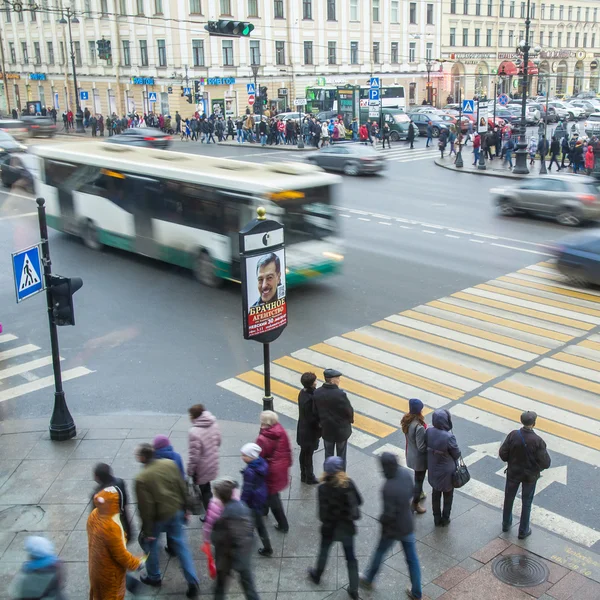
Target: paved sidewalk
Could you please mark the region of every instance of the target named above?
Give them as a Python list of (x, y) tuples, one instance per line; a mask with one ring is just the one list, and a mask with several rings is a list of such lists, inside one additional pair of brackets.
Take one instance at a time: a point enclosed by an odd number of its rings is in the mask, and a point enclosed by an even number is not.
[[(481, 170), (472, 165), (474, 158), (471, 146), (462, 149), (464, 168), (457, 168), (454, 163), (455, 157), (446, 156), (443, 160), (439, 157), (435, 159), (435, 164), (443, 168), (458, 172), (491, 177), (499, 177), (517, 180), (532, 176), (539, 176), (540, 163), (537, 159), (533, 167), (529, 167), (529, 157), (527, 164), (530, 171), (529, 175), (522, 175), (514, 174), (500, 158), (495, 158), (492, 160), (486, 160), (486, 170)], [(513, 154), (513, 166), (515, 161)]]
[[(0, 422), (0, 598), (6, 598), (8, 584), (24, 560), (23, 541), (33, 531), (52, 538), (66, 566), (68, 600), (88, 599), (87, 539), (85, 529), (92, 486), (91, 474), (93, 466), (100, 461), (111, 463), (116, 475), (125, 478), (132, 496), (132, 481), (139, 467), (133, 456), (136, 445), (159, 434), (169, 434), (176, 450), (186, 456), (188, 419), (180, 416), (119, 414), (110, 416), (76, 418), (78, 434), (75, 440), (57, 443), (49, 440), (47, 419)], [(508, 534), (500, 534), (500, 512), (456, 493), (450, 526), (436, 529), (427, 500), (428, 513), (415, 519), (425, 598), (448, 600), (526, 600), (598, 600), (600, 596), (600, 557), (537, 528), (528, 540), (517, 541), (516, 526)], [(316, 514), (315, 487), (299, 484), (296, 453), (290, 488), (283, 493), (291, 530), (285, 536), (276, 531), (270, 518), (269, 530), (276, 554), (271, 558), (256, 557), (252, 562), (261, 600), (295, 600), (346, 599), (347, 571), (341, 547), (334, 548), (320, 586), (308, 582), (305, 570), (315, 562), (320, 537)], [(349, 473), (355, 480), (365, 500), (355, 545), (360, 567), (363, 571), (379, 536), (380, 491), (382, 480), (376, 457), (350, 447), (348, 455)], [(513, 588), (499, 581), (492, 573), (492, 562), (501, 554), (528, 555), (546, 564), (550, 573), (547, 581), (534, 588)], [(397, 544), (389, 554), (376, 582), (377, 590), (360, 594), (367, 600), (399, 600), (409, 582), (404, 557)], [(238, 451), (243, 443), (256, 439), (258, 425), (220, 420), (223, 435), (220, 474), (238, 477), (242, 466)], [(183, 597), (186, 586), (176, 560), (169, 560), (164, 552), (161, 560), (164, 576), (161, 589), (143, 588), (143, 598)], [(212, 587), (200, 549), (201, 537), (198, 518), (193, 516), (188, 534), (201, 581), (201, 594), (210, 597)], [(229, 599), (242, 600), (239, 583), (231, 582)], [(130, 550), (142, 554), (136, 542)], [(315, 459), (315, 465), (322, 461), (322, 450)]]

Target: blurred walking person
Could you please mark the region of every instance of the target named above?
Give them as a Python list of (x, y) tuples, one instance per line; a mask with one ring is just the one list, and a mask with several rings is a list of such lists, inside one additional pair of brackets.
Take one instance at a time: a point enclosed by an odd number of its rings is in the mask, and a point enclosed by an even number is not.
[(290, 440), (285, 430), (279, 422), (277, 414), (272, 411), (263, 411), (260, 416), (260, 431), (256, 443), (261, 449), (261, 456), (268, 464), (267, 484), (268, 494), (268, 506), (277, 522), (275, 527), (279, 532), (287, 533), (289, 529), (288, 521), (281, 501), (280, 492), (288, 486), (289, 480), (289, 470), (292, 464), (292, 456)]
[(510, 432), (500, 448), (499, 453), (501, 460), (508, 463), (503, 512), (502, 530), (507, 533), (512, 525), (512, 514), (514, 501), (520, 485), (521, 486), (522, 500), (522, 507), (518, 535), (518, 539), (524, 539), (531, 535), (530, 522), (530, 515), (537, 481), (542, 471), (549, 468), (551, 464), (551, 459), (547, 451), (545, 441), (533, 431), (537, 418), (537, 414), (531, 410), (522, 413), (520, 420), (523, 426), (521, 429)]
[(420, 514), (426, 513), (426, 509), (420, 505), (421, 498), (424, 498), (423, 489), (423, 483), (425, 479), (427, 467), (427, 453), (426, 432), (427, 427), (422, 412), (424, 406), (421, 400), (415, 398), (409, 400), (409, 412), (404, 415), (401, 422), (401, 427), (406, 439), (406, 463), (408, 467), (414, 471), (414, 492), (412, 506), (412, 510)]
[(548, 172), (551, 172), (551, 168), (553, 163), (555, 163), (558, 171), (562, 170), (561, 169), (558, 159), (558, 155), (560, 154), (560, 143), (556, 137), (557, 136), (553, 136), (550, 146), (550, 152), (551, 156), (550, 161), (548, 167)]
[(301, 383), (303, 387), (298, 396), (298, 407), (299, 415), (297, 427), (297, 443), (301, 448), (299, 457), (301, 477), (301, 482), (311, 485), (319, 483), (314, 474), (313, 461), (313, 455), (318, 446), (321, 435), (321, 430), (315, 408), (314, 401), (314, 392), (316, 388), (317, 376), (311, 372), (306, 372), (301, 377)]
[(8, 597), (14, 600), (66, 600), (62, 592), (64, 584), (64, 577), (62, 564), (58, 557), (53, 543), (46, 538), (39, 536), (30, 536), (26, 538), (24, 547), (28, 558), (12, 581), (8, 589)]
[[(98, 486), (95, 490), (93, 495), (97, 494), (102, 490), (108, 487), (113, 487), (117, 490), (119, 497), (120, 521), (124, 531), (126, 542), (132, 541), (131, 524), (128, 513), (128, 497), (125, 483), (123, 479), (114, 476), (112, 469), (107, 463), (98, 463), (94, 469), (94, 479)], [(92, 497), (92, 505), (93, 503), (93, 496)]]
[[(426, 431), (428, 480), (432, 488), (432, 508), (435, 526), (445, 526), (449, 524), (454, 491), (453, 482), (453, 477), (456, 470), (456, 462), (460, 456), (460, 451), (452, 431), (452, 424), (450, 412), (446, 409), (439, 409), (433, 412), (432, 423), (433, 427), (428, 427)], [(443, 495), (443, 511), (440, 505)]]
[(94, 504), (95, 508), (88, 517), (87, 526), (89, 560), (90, 600), (123, 600), (125, 596), (127, 571), (136, 571), (143, 566), (143, 560), (134, 556), (126, 548), (124, 532), (118, 517), (120, 510), (120, 495), (115, 487), (108, 487), (97, 493), (94, 497)]
[(408, 128), (407, 138), (406, 138), (408, 143), (410, 143), (410, 149), (414, 149), (415, 131), (415, 127), (412, 121), (410, 121)]
[(215, 494), (224, 506), (222, 514), (214, 524), (211, 537), (215, 550), (215, 559), (217, 574), (214, 596), (214, 600), (224, 600), (227, 581), (232, 571), (238, 572), (242, 589), (247, 600), (260, 600), (255, 587), (250, 564), (254, 525), (251, 511), (242, 501), (234, 499), (235, 482), (223, 482), (215, 486)]
[(219, 468), (219, 450), (221, 443), (221, 433), (216, 418), (201, 404), (196, 404), (189, 408), (188, 411), (192, 425), (189, 431), (189, 438), (187, 474), (200, 489), (203, 504), (206, 511), (212, 495), (210, 482), (218, 476)]
[(358, 600), (358, 585), (359, 581), (358, 564), (354, 549), (354, 538), (356, 534), (355, 521), (360, 518), (360, 507), (363, 501), (361, 496), (353, 481), (344, 471), (343, 460), (339, 457), (329, 457), (325, 462), (322, 482), (318, 488), (318, 501), (319, 519), (321, 523), (321, 538), (320, 549), (316, 567), (308, 571), (309, 577), (317, 586), (326, 567), (329, 551), (333, 543), (337, 541), (342, 543), (347, 564), (349, 580), (348, 593), (353, 600)]
[(360, 585), (366, 589), (373, 588), (373, 582), (387, 553), (393, 546), (396, 541), (401, 541), (411, 580), (411, 587), (405, 590), (409, 598), (422, 599), (421, 571), (417, 553), (413, 519), (411, 507), (413, 482), (413, 477), (409, 469), (399, 465), (397, 458), (394, 454), (385, 451), (380, 458), (383, 473), (386, 480), (382, 489), (383, 512), (380, 517), (381, 529), (381, 537), (372, 558), (371, 563), (365, 575), (360, 577)]

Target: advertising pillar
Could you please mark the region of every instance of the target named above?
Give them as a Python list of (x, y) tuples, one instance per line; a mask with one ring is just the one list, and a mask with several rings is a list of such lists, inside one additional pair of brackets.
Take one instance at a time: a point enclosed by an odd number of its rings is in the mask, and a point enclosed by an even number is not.
[(258, 217), (249, 223), (239, 232), (242, 290), (243, 316), (243, 337), (263, 344), (264, 374), (264, 387), (263, 410), (273, 410), (273, 400), (270, 387), (270, 344), (280, 336), (287, 324), (287, 301), (286, 297), (284, 233), (283, 225), (275, 221), (266, 219), (266, 211), (262, 207), (257, 209)]

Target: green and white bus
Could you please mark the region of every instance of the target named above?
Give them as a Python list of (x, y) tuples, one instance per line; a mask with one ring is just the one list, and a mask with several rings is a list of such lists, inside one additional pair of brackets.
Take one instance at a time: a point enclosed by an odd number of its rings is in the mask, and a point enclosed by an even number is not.
[(265, 206), (268, 216), (282, 223), (285, 228), (287, 284), (292, 285), (339, 270), (343, 261), (338, 225), (332, 203), (340, 179), (311, 165), (299, 163), (260, 164), (169, 151), (96, 142), (72, 142), (58, 145), (39, 145), (32, 150), (41, 160), (39, 179), (35, 181), (36, 196), (45, 198), (48, 226), (80, 237), (89, 248), (98, 249), (105, 245), (130, 251), (191, 269), (202, 283), (215, 288), (225, 279), (240, 281), (239, 241), (238, 231), (255, 216), (258, 206)]

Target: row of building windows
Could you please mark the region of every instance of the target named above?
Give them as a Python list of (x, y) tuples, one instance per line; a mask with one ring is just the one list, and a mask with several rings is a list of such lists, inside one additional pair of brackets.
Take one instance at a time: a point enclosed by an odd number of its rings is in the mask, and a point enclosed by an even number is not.
[[(380, 42), (373, 42), (371, 58), (373, 63), (380, 64), (384, 62), (388, 62), (392, 64), (398, 64), (402, 62), (399, 53), (399, 42), (391, 42), (389, 57), (382, 57)], [(305, 65), (314, 65), (313, 41), (305, 41), (303, 48), (303, 61)], [(327, 61), (329, 65), (338, 65), (337, 42), (333, 41), (329, 41), (328, 46)], [(350, 64), (355, 65), (361, 64), (359, 46), (359, 42), (352, 40), (350, 47)], [(416, 42), (409, 42), (409, 49), (408, 62), (413, 63), (417, 61), (416, 51), (417, 53)], [(426, 43), (426, 60), (430, 61), (433, 60), (433, 43)]]
[[(527, 3), (523, 1), (520, 2), (520, 14), (516, 12), (517, 4), (516, 0), (509, 0), (508, 5), (508, 11), (506, 11), (507, 0), (499, 0), (499, 17), (505, 17), (526, 19), (527, 15)], [(488, 16), (494, 16), (493, 11), (494, 0), (462, 0), (462, 14), (470, 14), (470, 7), (474, 5), (475, 9), (474, 15), (478, 16), (483, 15), (484, 6)], [(581, 22), (584, 15), (584, 22), (590, 22), (590, 16), (593, 15), (593, 22), (597, 22), (598, 8), (594, 8), (592, 13), (590, 8), (586, 6), (585, 11), (580, 7), (575, 8), (570, 5), (567, 9), (567, 21), (574, 21), (574, 15), (577, 22)], [(553, 21), (556, 17), (555, 6), (554, 4), (549, 5), (549, 12), (547, 17), (546, 10), (546, 4), (541, 3), (540, 18), (544, 20), (548, 18)], [(457, 14), (457, 5), (461, 0), (450, 0), (450, 14)], [(564, 5), (559, 5), (558, 10), (558, 20), (565, 20), (565, 9)], [(536, 19), (536, 3), (531, 3), (530, 12), (530, 19)]]
[[(146, 14), (146, 3), (150, 2), (155, 15), (163, 15), (163, 0), (135, 0), (133, 13), (128, 13), (127, 0), (118, 0), (119, 16), (138, 16)], [(302, 19), (312, 21), (314, 12), (315, 0), (302, 0)], [(389, 18), (391, 23), (400, 23), (400, 0), (390, 0), (390, 11)], [(328, 21), (337, 21), (337, 0), (324, 0), (326, 4), (326, 17)], [(247, 18), (259, 18), (259, 0), (247, 0)], [(49, 22), (53, 11), (58, 11), (58, 4), (56, 9), (50, 8), (48, 0), (42, 0), (40, 11), (43, 21)], [(232, 0), (219, 0), (220, 17), (232, 17)], [(284, 0), (273, 0), (273, 18), (285, 18), (284, 11)], [(372, 18), (374, 22), (380, 22), (382, 14), (381, 0), (372, 0)], [(359, 0), (350, 0), (350, 21), (360, 21)], [(203, 15), (201, 0), (189, 0), (189, 14), (194, 15)], [(413, 24), (417, 24), (417, 2), (409, 2), (409, 21)], [(99, 0), (99, 13), (101, 17), (109, 17), (109, 0)], [(434, 3), (428, 3), (426, 7), (426, 24), (434, 24)], [(87, 17), (94, 15), (91, 0), (83, 0), (83, 15)], [(11, 5), (6, 3), (5, 12), (6, 22), (10, 23), (12, 18)], [(30, 11), (31, 22), (37, 22), (37, 11)], [(18, 22), (24, 22), (24, 12), (16, 13)]]
[[(539, 31), (539, 45), (546, 48), (595, 48), (596, 34), (592, 33), (588, 38), (588, 33), (583, 33), (581, 36), (579, 32), (573, 33), (567, 32), (563, 38), (563, 32), (557, 32), (556, 39), (553, 32), (547, 32), (547, 39), (544, 31)], [(519, 29), (517, 38), (515, 38), (515, 30), (509, 30), (506, 39), (503, 30), (498, 30), (497, 47), (515, 47), (524, 36), (524, 32)], [(482, 46), (482, 30), (478, 28), (474, 28), (473, 46)], [(470, 45), (470, 32), (469, 28), (462, 28), (462, 42), (461, 46), (465, 47)], [(496, 45), (493, 41), (493, 29), (487, 29), (485, 33), (485, 46), (491, 47)], [(449, 46), (457, 46), (457, 32), (455, 27), (450, 28)], [(530, 44), (533, 44), (535, 40), (535, 32), (530, 30)]]

